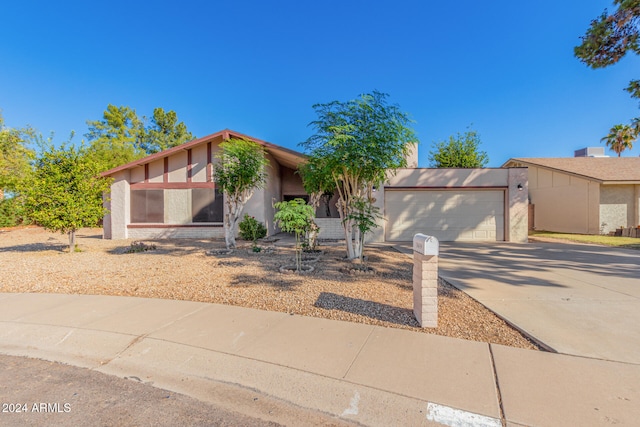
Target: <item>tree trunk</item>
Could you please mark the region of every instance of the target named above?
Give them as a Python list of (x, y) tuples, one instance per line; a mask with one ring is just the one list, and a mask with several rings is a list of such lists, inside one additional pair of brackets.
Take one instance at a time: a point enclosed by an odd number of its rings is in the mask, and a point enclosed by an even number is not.
[(1, 187), (0, 190), (0, 201), (4, 200), (4, 191)]
[(225, 236), (225, 244), (227, 249), (232, 249), (236, 247), (235, 235), (231, 221), (230, 215), (228, 212), (225, 216), (224, 226)]
[(75, 251), (76, 245), (76, 241), (75, 230), (72, 230), (68, 232), (69, 244), (69, 253), (74, 253)]

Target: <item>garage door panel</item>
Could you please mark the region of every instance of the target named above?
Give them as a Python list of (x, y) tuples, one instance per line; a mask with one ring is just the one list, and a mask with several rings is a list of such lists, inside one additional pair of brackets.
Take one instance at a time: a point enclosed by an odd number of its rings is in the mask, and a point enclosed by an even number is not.
[(441, 241), (467, 240), (486, 241), (504, 240), (504, 192), (500, 190), (483, 191), (479, 190), (447, 191), (425, 190), (404, 190), (400, 191), (386, 190), (385, 195), (386, 239), (390, 241), (410, 241), (417, 232), (436, 236)]

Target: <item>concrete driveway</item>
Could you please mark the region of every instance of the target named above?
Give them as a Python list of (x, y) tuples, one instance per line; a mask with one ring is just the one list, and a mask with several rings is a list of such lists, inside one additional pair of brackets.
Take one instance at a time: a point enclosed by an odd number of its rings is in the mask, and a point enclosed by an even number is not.
[(628, 250), (591, 245), (537, 242), (525, 244), (498, 243), (492, 244), (446, 242), (441, 244), (440, 263), (440, 276), (543, 343), (560, 353), (640, 364), (640, 251)]

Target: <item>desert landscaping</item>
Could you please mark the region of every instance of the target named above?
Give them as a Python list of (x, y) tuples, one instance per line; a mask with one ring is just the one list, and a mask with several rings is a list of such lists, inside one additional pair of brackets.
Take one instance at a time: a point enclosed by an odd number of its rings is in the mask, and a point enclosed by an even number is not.
[(233, 305), (265, 310), (406, 329), (421, 332), (530, 349), (539, 349), (536, 345), (463, 292), (439, 280), (438, 328), (420, 328), (412, 313), (412, 260), (388, 245), (368, 246), (365, 251), (369, 265), (375, 269), (375, 275), (349, 275), (351, 262), (344, 260), (344, 246), (337, 242), (322, 244), (323, 254), (313, 263), (314, 271), (305, 275), (279, 273), (279, 267), (293, 263), (293, 246), (280, 242), (264, 245), (267, 251), (254, 253), (249, 242), (238, 241), (240, 247), (228, 255), (213, 255), (212, 251), (224, 248), (224, 240), (169, 239), (143, 242), (148, 251), (128, 253), (134, 242), (129, 240), (102, 240), (102, 229), (83, 229), (78, 232), (79, 251), (69, 255), (66, 235), (51, 233), (36, 227), (0, 229), (0, 292), (91, 294), (184, 300)]

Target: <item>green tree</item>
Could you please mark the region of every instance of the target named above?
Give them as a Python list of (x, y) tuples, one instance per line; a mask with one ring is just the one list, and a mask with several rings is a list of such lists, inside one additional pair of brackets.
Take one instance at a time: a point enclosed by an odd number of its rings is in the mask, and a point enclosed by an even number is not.
[(488, 162), (488, 156), (486, 152), (478, 150), (481, 143), (480, 138), (477, 132), (473, 130), (469, 130), (462, 134), (458, 133), (449, 137), (448, 141), (442, 141), (435, 143), (435, 150), (429, 153), (430, 166), (437, 168), (483, 168)]
[(90, 145), (87, 153), (99, 166), (102, 171), (107, 170), (143, 157), (147, 155), (140, 145), (144, 132), (144, 126), (134, 110), (126, 106), (119, 107), (109, 104), (104, 112), (102, 120), (88, 121), (89, 131), (85, 136)]
[(5, 126), (2, 114), (0, 114), (0, 200), (3, 200), (5, 192), (10, 192), (14, 193), (19, 188), (21, 183), (32, 171), (31, 163), (35, 157), (35, 151), (28, 146), (34, 133), (33, 129), (29, 128), (19, 129), (13, 129)]
[(188, 131), (184, 122), (178, 122), (177, 114), (171, 110), (165, 113), (164, 109), (160, 108), (154, 108), (153, 115), (150, 126), (146, 127), (141, 137), (141, 147), (147, 154), (151, 154), (165, 150), (189, 141), (196, 137)]
[[(598, 18), (592, 21), (585, 35), (581, 37), (582, 43), (573, 49), (575, 56), (588, 66), (594, 69), (607, 67), (616, 63), (620, 60), (629, 52), (640, 53), (640, 46), (637, 41), (640, 34), (640, 0), (613, 0), (614, 5), (618, 7), (610, 15), (606, 9)], [(632, 80), (625, 90), (629, 92), (633, 98), (640, 98), (640, 80)]]
[(257, 188), (262, 188), (266, 181), (266, 173), (265, 169), (268, 164), (263, 147), (255, 142), (241, 139), (232, 138), (220, 144), (220, 149), (216, 155), (217, 161), (214, 167), (215, 184), (223, 191), (226, 208), (224, 218), (225, 241), (227, 249), (235, 248), (235, 229), (244, 206)]
[[(155, 108), (151, 119), (139, 118), (135, 110), (127, 106), (116, 106), (109, 104), (104, 112), (102, 120), (88, 121), (89, 131), (85, 136), (90, 144), (88, 154), (105, 170), (110, 169), (143, 157), (178, 145), (195, 138), (188, 130), (184, 122), (178, 122), (177, 114), (173, 111), (166, 112), (161, 108)], [(150, 121), (149, 126), (145, 125), (146, 121)]]
[(300, 272), (301, 268), (302, 256), (301, 237), (307, 230), (312, 222), (315, 215), (313, 207), (309, 205), (301, 198), (297, 198), (293, 200), (275, 203), (274, 207), (277, 209), (274, 219), (275, 223), (285, 232), (294, 232), (296, 239), (296, 271)]
[(26, 180), (23, 190), (25, 211), (33, 221), (50, 231), (65, 233), (69, 236), (69, 251), (74, 253), (76, 241), (76, 231), (83, 227), (96, 226), (106, 213), (103, 203), (103, 194), (109, 189), (110, 181), (99, 176), (100, 166), (89, 156), (84, 146), (78, 148), (64, 144), (59, 149), (51, 145), (42, 152), (36, 160), (34, 173)]
[(310, 153), (310, 161), (316, 161), (330, 172), (340, 199), (337, 204), (345, 233), (347, 256), (351, 259), (359, 258), (363, 251), (357, 219), (357, 210), (354, 204), (364, 201), (370, 205), (374, 203), (373, 188), (382, 185), (397, 168), (406, 166), (406, 156), (410, 149), (410, 145), (417, 142), (414, 131), (409, 125), (411, 121), (406, 113), (400, 111), (399, 106), (387, 104), (387, 94), (376, 92), (362, 95), (357, 99), (344, 102), (335, 101), (325, 104), (317, 104), (313, 106), (318, 118), (310, 124), (317, 132), (302, 144)]
[(608, 147), (620, 157), (622, 152), (628, 149), (632, 149), (633, 143), (636, 139), (638, 134), (634, 126), (619, 124), (611, 127), (609, 134), (601, 139), (601, 142), (605, 142)]

